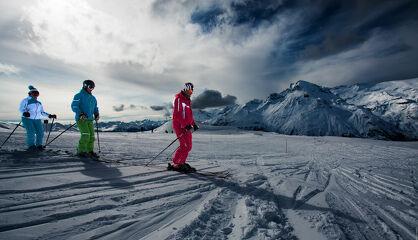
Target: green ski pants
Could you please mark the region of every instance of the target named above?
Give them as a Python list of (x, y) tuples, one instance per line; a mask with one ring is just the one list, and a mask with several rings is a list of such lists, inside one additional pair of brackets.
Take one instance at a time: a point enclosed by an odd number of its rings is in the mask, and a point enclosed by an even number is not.
[(94, 133), (94, 127), (93, 120), (77, 120), (77, 125), (81, 134), (77, 151), (77, 153), (85, 152), (89, 152), (93, 151), (94, 147), (95, 136)]

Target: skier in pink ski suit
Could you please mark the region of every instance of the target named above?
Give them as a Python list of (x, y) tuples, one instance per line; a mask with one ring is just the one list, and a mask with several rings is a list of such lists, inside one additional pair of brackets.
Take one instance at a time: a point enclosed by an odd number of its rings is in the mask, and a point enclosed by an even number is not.
[(190, 172), (197, 171), (193, 168), (189, 166), (186, 162), (188, 155), (192, 148), (192, 134), (191, 130), (193, 127), (195, 132), (199, 128), (193, 119), (193, 115), (191, 107), (191, 102), (190, 98), (193, 92), (193, 88), (194, 88), (192, 83), (186, 83), (183, 90), (177, 94), (175, 96), (173, 103), (173, 129), (175, 130), (177, 137), (179, 137), (180, 146), (177, 150), (175, 154), (173, 159), (173, 163), (172, 167), (176, 170)]

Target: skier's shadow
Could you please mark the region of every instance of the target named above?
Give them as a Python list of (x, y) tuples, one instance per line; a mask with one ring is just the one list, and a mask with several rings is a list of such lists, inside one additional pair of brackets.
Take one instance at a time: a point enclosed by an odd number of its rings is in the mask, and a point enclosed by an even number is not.
[(103, 180), (109, 182), (109, 185), (116, 188), (121, 188), (125, 189), (128, 188), (132, 188), (132, 184), (122, 179), (122, 174), (119, 169), (114, 167), (108, 166), (105, 164), (101, 162), (89, 159), (86, 159), (81, 162), (84, 164), (84, 170), (80, 171), (83, 174), (87, 176)]
[(250, 196), (260, 200), (271, 201), (275, 203), (278, 209), (295, 209), (313, 211), (321, 211), (330, 212), (339, 217), (344, 218), (353, 222), (358, 223), (365, 223), (365, 221), (354, 217), (339, 210), (323, 207), (315, 206), (307, 203), (297, 204), (294, 199), (286, 196), (276, 194), (268, 190), (259, 188), (252, 186), (248, 185), (242, 186), (235, 182), (225, 181), (224, 179), (210, 178), (200, 176), (196, 175), (189, 175), (200, 180), (210, 181), (218, 187), (226, 188), (240, 195), (245, 196)]
[(31, 151), (25, 149), (23, 150), (1, 150), (0, 153), (0, 166), (11, 166), (15, 167), (22, 166), (28, 167), (31, 166), (36, 166), (43, 163), (50, 162), (50, 158), (57, 155), (51, 155), (47, 152)]

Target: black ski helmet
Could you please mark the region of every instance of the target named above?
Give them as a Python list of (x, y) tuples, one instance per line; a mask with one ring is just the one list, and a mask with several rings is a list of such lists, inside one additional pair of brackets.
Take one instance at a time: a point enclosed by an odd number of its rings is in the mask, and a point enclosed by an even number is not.
[(192, 83), (188, 82), (186, 83), (185, 84), (183, 90), (183, 91), (187, 91), (192, 90), (193, 92), (194, 88), (194, 85)]
[(95, 87), (95, 83), (91, 80), (85, 80), (83, 83), (83, 88), (85, 88), (94, 89)]

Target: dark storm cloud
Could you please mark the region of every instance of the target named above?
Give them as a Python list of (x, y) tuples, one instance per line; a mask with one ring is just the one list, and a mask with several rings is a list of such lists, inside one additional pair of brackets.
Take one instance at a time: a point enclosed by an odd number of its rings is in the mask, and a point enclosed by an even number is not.
[(166, 109), (166, 106), (150, 106), (151, 109), (155, 111), (161, 111)]
[(263, 1), (255, 0), (247, 0), (245, 1), (233, 1), (230, 6), (231, 10), (234, 14), (231, 19), (231, 23), (236, 26), (244, 24), (256, 27), (260, 24), (265, 22), (269, 22), (271, 23), (275, 22), (275, 19), (281, 10), (285, 10), (286, 8), (291, 7), (293, 1), (287, 1), (267, 0)]
[(237, 99), (235, 96), (228, 95), (222, 98), (222, 94), (218, 91), (214, 90), (205, 90), (205, 91), (193, 99), (192, 104), (192, 108), (199, 109), (209, 108), (214, 107), (218, 107), (230, 105), (235, 103)]
[(171, 116), (170, 109), (171, 111), (171, 105), (169, 104), (165, 105), (157, 106), (159, 105), (150, 106), (151, 109), (155, 111), (164, 111), (164, 117), (168, 117)]
[(210, 33), (213, 29), (225, 21), (221, 19), (220, 20), (220, 16), (225, 13), (225, 10), (215, 6), (213, 6), (213, 7), (207, 10), (202, 11), (198, 10), (194, 12), (191, 16), (191, 23), (195, 23), (200, 25), (203, 32), (206, 33)]
[(283, 10), (292, 5), (292, 1), (288, 1), (266, 0), (262, 1), (256, 0), (247, 0), (245, 1), (231, 1), (229, 5), (224, 3), (221, 4), (215, 1), (211, 6), (202, 8), (201, 7), (197, 7), (190, 17), (192, 23), (200, 25), (203, 33), (210, 33), (215, 28), (225, 24), (236, 27), (244, 25), (248, 26), (248, 32), (244, 31), (243, 34), (246, 35), (252, 32), (252, 28), (255, 28), (264, 23), (271, 24), (275, 22), (277, 17), (281, 10)]
[(128, 110), (133, 110), (138, 109), (145, 110), (148, 108), (144, 106), (142, 106), (131, 104), (130, 103), (129, 107), (125, 107), (125, 105), (123, 104), (119, 104), (121, 105), (113, 106), (114, 111), (119, 112), (120, 112), (130, 109)]
[(296, 43), (292, 50), (299, 53), (297, 56), (303, 59), (317, 59), (339, 53), (349, 49), (355, 47), (369, 39), (375, 30), (388, 30), (416, 17), (418, 5), (412, 1), (405, 0), (395, 1), (363, 1), (359, 0), (355, 1), (330, 1), (321, 1), (320, 5), (314, 6), (314, 10), (310, 9), (304, 9), (305, 17), (301, 22), (300, 32), (295, 34)]
[[(318, 61), (341, 54), (348, 51), (353, 51), (356, 55), (338, 63), (346, 65), (347, 69), (351, 69), (351, 63), (362, 61), (369, 64), (368, 72), (353, 68), (349, 76), (345, 76), (346, 85), (357, 82), (376, 82), (417, 77), (418, 73), (415, 62), (418, 56), (418, 50), (417, 45), (413, 43), (416, 36), (416, 27), (418, 20), (418, 1), (409, 0), (389, 1), (368, 0), (340, 1), (326, 0), (318, 1), (297, 0), (293, 1), (284, 1), (275, 4), (268, 1), (261, 3), (266, 4), (258, 9), (254, 1), (238, 1), (232, 4), (228, 12), (231, 16), (229, 26), (233, 28), (246, 25), (251, 29), (263, 27), (267, 24), (274, 25), (289, 16), (299, 16), (296, 21), (279, 33), (288, 36), (284, 39), (274, 35), (278, 40), (276, 49), (272, 49), (265, 66), (266, 71), (259, 79), (265, 83), (273, 81), (285, 81), (299, 73), (300, 67), (307, 61)], [(363, 52), (352, 50), (361, 49), (364, 43), (370, 45), (371, 41), (381, 45), (375, 48), (371, 46)], [(382, 68), (389, 65), (393, 65), (389, 68)], [(313, 73), (318, 69), (312, 69)]]
[[(327, 0), (316, 1), (304, 0), (265, 1), (251, 0), (241, 0), (232, 2), (228, 5), (220, 5), (215, 2), (211, 7), (202, 9), (197, 8), (191, 15), (191, 22), (200, 25), (203, 33), (209, 33), (218, 26), (226, 24), (233, 28), (247, 26), (249, 30), (270, 24), (274, 25), (279, 20), (287, 15), (297, 15), (301, 18), (288, 31), (292, 39), (287, 48), (286, 60), (296, 60), (317, 59), (338, 53), (356, 46), (367, 40), (372, 32), (378, 29), (390, 29), (412, 19), (418, 20), (418, 1), (410, 0), (389, 1), (369, 0), (347, 0), (343, 1)], [(272, 56), (276, 55), (273, 49)]]
[(114, 111), (119, 112), (124, 111), (125, 107), (124, 104), (122, 104), (118, 106), (113, 106)]
[(312, 44), (308, 45), (302, 50), (298, 56), (303, 59), (319, 59), (339, 52), (349, 48), (362, 42), (366, 39), (361, 36), (354, 33), (340, 33), (342, 34), (328, 33), (324, 38), (321, 43), (317, 44)]

